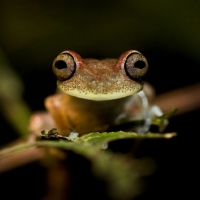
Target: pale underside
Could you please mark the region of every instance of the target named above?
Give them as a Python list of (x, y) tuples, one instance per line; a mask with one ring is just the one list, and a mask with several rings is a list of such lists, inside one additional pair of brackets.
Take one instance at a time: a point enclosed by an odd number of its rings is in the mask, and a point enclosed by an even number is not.
[[(117, 99), (129, 96), (134, 94), (138, 92), (142, 89), (142, 87), (138, 87), (132, 90), (120, 91), (119, 91), (108, 93), (95, 93), (91, 91), (82, 91), (78, 89), (68, 90), (69, 91), (64, 90), (64, 94), (65, 93), (72, 96), (80, 98), (85, 99), (91, 100), (98, 101), (110, 100)], [(62, 87), (60, 87), (60, 88), (63, 92)]]

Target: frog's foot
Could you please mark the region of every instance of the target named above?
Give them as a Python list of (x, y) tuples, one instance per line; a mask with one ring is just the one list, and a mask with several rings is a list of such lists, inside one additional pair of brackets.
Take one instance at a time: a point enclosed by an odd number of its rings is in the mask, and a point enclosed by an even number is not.
[(78, 138), (79, 133), (75, 132), (70, 132), (69, 137), (70, 139), (74, 139)]
[[(137, 132), (140, 133), (145, 133), (149, 131), (152, 124), (152, 122), (154, 118), (162, 115), (163, 114), (159, 107), (157, 106), (151, 106), (153, 107), (149, 107), (149, 108), (144, 110), (143, 113), (144, 119), (143, 117), (144, 121), (144, 124), (141, 126), (137, 128)], [(163, 124), (160, 126), (159, 127), (159, 131), (162, 132), (164, 130), (168, 123), (168, 120), (165, 120)]]
[[(155, 105), (151, 107), (149, 111), (152, 119), (153, 120), (154, 118), (162, 116), (163, 114), (162, 110), (157, 106)], [(163, 121), (159, 126), (159, 132), (163, 132), (165, 128), (166, 128), (169, 123), (168, 119), (164, 119)]]
[(104, 150), (108, 148), (108, 143), (104, 143), (101, 145), (101, 149)]
[(41, 112), (43, 111), (35, 113), (31, 116), (29, 123), (29, 127), (28, 128), (30, 132), (38, 136), (40, 136), (41, 132), (41, 130), (49, 130), (53, 128), (51, 127), (56, 127), (55, 123), (52, 117), (46, 112)]

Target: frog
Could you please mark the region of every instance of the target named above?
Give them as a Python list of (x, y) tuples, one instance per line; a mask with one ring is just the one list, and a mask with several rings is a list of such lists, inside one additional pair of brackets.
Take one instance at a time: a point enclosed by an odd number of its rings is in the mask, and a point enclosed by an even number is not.
[(73, 133), (77, 133), (80, 135), (93, 132), (104, 132), (110, 130), (115, 130), (116, 126), (120, 131), (123, 124), (134, 124), (134, 121), (143, 120), (142, 126), (131, 126), (131, 130), (137, 131), (141, 133), (144, 133), (148, 131), (150, 127), (152, 115), (152, 110), (149, 103), (155, 96), (153, 87), (144, 81), (144, 78), (149, 68), (147, 59), (143, 54), (136, 50), (129, 50), (121, 54), (118, 59), (114, 58), (99, 59), (89, 58), (83, 58), (77, 53), (71, 50), (64, 50), (53, 60), (52, 69), (57, 81), (57, 92), (54, 94), (47, 97), (44, 102), (47, 112), (40, 113), (36, 113), (31, 117), (29, 128), (32, 132), (39, 132), (43, 129), (57, 128), (59, 134), (67, 136)]

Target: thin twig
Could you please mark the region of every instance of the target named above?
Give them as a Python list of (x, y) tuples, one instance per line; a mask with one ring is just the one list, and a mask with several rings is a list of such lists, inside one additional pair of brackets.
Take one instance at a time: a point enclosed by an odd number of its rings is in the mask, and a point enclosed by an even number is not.
[(170, 91), (166, 93), (161, 94), (154, 99), (153, 104), (154, 104), (160, 107), (163, 111), (164, 112), (169, 111), (170, 109), (175, 107), (179, 109), (178, 110), (175, 114), (175, 115), (179, 115), (187, 113), (200, 108), (200, 83), (198, 83), (178, 89)]

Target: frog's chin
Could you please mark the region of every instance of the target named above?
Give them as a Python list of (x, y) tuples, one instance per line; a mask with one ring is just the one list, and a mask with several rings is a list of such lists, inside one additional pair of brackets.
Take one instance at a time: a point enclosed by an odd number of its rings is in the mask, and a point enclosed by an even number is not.
[(82, 92), (74, 90), (70, 90), (72, 91), (61, 91), (64, 92), (66, 94), (79, 98), (90, 100), (96, 101), (100, 101), (111, 100), (118, 99), (133, 95), (136, 93), (137, 93), (141, 90), (131, 91), (123, 92), (119, 93), (121, 92), (116, 92), (104, 94), (97, 94), (88, 92), (86, 93), (87, 92)]

